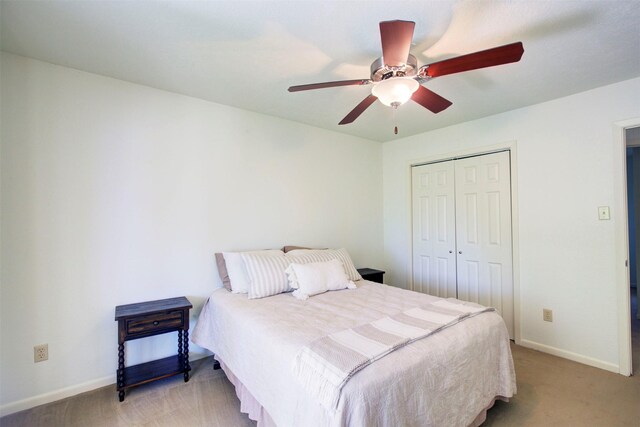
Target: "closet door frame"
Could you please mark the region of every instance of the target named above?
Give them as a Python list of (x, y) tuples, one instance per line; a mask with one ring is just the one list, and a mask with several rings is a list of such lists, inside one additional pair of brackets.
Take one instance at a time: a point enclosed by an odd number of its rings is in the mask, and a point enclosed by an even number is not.
[(513, 297), (514, 338), (515, 344), (520, 344), (521, 340), (520, 268), (519, 241), (518, 189), (517, 156), (517, 141), (509, 141), (498, 144), (481, 148), (473, 148), (415, 159), (409, 162), (407, 169), (408, 197), (409, 214), (407, 235), (408, 239), (408, 252), (410, 261), (408, 265), (408, 276), (410, 290), (414, 287), (413, 279), (414, 275), (413, 268), (413, 220), (412, 183), (412, 168), (416, 166), (494, 153), (504, 151), (510, 151), (511, 193), (511, 217), (512, 251)]

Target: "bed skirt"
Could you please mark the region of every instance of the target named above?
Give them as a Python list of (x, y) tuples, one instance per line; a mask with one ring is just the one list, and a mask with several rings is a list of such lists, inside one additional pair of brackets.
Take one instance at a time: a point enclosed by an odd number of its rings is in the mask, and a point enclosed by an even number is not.
[(240, 411), (248, 415), (249, 419), (253, 420), (257, 422), (258, 427), (277, 427), (270, 416), (263, 407), (237, 377), (233, 373), (222, 360), (216, 358), (220, 364), (228, 379), (234, 386), (236, 391), (236, 394), (240, 401)]
[[(220, 363), (221, 368), (225, 373), (228, 379), (235, 386), (236, 394), (240, 401), (240, 411), (248, 415), (249, 419), (253, 420), (257, 422), (258, 427), (278, 427), (264, 408), (244, 385), (233, 373), (222, 360), (216, 358)], [(492, 408), (497, 400), (509, 402), (509, 398), (501, 396), (496, 396), (487, 406), (486, 408), (479, 413), (469, 427), (479, 427), (486, 419), (487, 411)]]
[(477, 427), (484, 423), (486, 419), (487, 411), (492, 408), (497, 400), (499, 400), (503, 401), (507, 403), (509, 402), (509, 398), (501, 396), (496, 396), (484, 410), (482, 410), (470, 425), (469, 427)]

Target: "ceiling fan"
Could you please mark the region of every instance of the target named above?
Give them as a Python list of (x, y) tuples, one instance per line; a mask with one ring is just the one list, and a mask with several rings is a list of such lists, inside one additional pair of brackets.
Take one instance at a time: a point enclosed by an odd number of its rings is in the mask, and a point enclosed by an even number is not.
[(356, 119), (371, 105), (378, 99), (385, 105), (396, 108), (410, 99), (437, 114), (453, 103), (421, 85), (435, 77), (520, 61), (524, 51), (522, 43), (518, 42), (448, 59), (418, 67), (416, 57), (409, 53), (415, 25), (413, 21), (392, 20), (379, 23), (382, 46), (382, 57), (375, 60), (371, 65), (371, 77), (367, 79), (336, 81), (292, 86), (288, 88), (288, 92), (294, 92), (342, 86), (361, 85), (373, 85), (371, 93), (340, 121), (340, 125), (352, 123)]

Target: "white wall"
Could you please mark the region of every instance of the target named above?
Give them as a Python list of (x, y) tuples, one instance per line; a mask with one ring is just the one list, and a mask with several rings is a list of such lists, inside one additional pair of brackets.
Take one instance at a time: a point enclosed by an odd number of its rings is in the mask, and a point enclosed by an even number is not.
[[(192, 327), (207, 296), (220, 284), (212, 255), (215, 251), (281, 247), (290, 244), (348, 248), (357, 266), (382, 267), (382, 168), (381, 144), (8, 54), (2, 54), (1, 83), (1, 287), (0, 408), (6, 413), (101, 385), (114, 384), (117, 361), (117, 325), (113, 318), (115, 305), (185, 295), (193, 302)], [(174, 353), (176, 346), (175, 334), (128, 343), (126, 361), (130, 364)], [(32, 346), (43, 343), (49, 344), (49, 361), (34, 364)], [(202, 354), (194, 345), (192, 358)]]
[[(615, 177), (623, 172), (614, 168), (613, 122), (640, 116), (640, 79), (634, 79), (572, 96), (384, 144), (383, 149), (384, 239), (387, 282), (407, 287), (410, 282), (410, 195), (409, 164), (427, 159), (445, 158), (460, 152), (483, 151), (489, 146), (514, 144), (517, 154), (516, 169), (519, 248), (519, 292), (521, 340), (523, 344), (616, 371), (619, 364), (618, 342), (616, 267), (625, 260), (616, 259), (615, 230), (625, 225), (614, 220), (598, 221), (597, 206), (614, 206)], [(554, 323), (542, 322), (542, 308), (551, 308), (554, 313)]]
[[(618, 365), (614, 230), (622, 226), (615, 221), (597, 221), (596, 206), (613, 205), (614, 182), (612, 122), (640, 116), (640, 78), (554, 101), (380, 145), (374, 142), (2, 53), (1, 84), (0, 217), (0, 411), (5, 413), (114, 382), (117, 355), (114, 305), (186, 294), (194, 304), (193, 322), (210, 291), (219, 284), (212, 256), (214, 251), (274, 247), (295, 244), (347, 247), (358, 266), (387, 267), (386, 282), (407, 287), (410, 268), (410, 163), (512, 142), (517, 152), (519, 270), (521, 342), (607, 368)], [(128, 364), (173, 353), (176, 339), (172, 336), (146, 339), (128, 344)], [(49, 343), (50, 361), (33, 364), (32, 346)], [(554, 323), (542, 322), (542, 307), (554, 309)], [(193, 358), (203, 353), (192, 345)]]

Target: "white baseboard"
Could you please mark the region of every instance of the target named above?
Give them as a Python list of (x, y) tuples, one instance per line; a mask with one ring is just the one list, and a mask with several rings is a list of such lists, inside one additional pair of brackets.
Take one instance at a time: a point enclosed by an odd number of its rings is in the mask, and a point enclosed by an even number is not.
[(532, 341), (521, 339), (519, 343), (522, 346), (560, 357), (608, 371), (616, 373), (620, 373), (619, 365), (615, 364), (568, 351)]
[(113, 375), (67, 387), (14, 402), (6, 404), (0, 407), (0, 417), (41, 405), (59, 400), (99, 388), (114, 384), (114, 397), (116, 392), (115, 387), (115, 379)]
[[(114, 374), (103, 378), (96, 379), (50, 392), (13, 402), (0, 406), (0, 417), (24, 410), (70, 397), (86, 392), (111, 385), (114, 385), (114, 400), (116, 397), (115, 378)], [(192, 362), (207, 357), (207, 354), (190, 354), (190, 362)]]

